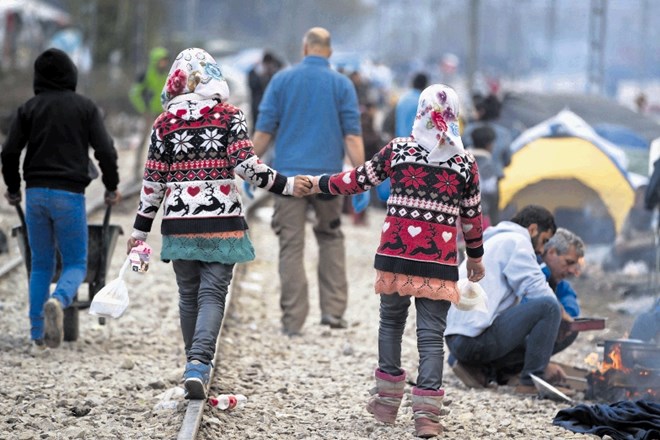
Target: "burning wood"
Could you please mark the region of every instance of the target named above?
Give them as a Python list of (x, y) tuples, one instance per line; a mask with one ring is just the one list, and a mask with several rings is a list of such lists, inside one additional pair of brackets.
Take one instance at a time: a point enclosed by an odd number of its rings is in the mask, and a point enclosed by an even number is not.
[[(606, 341), (603, 360), (596, 369), (587, 375), (588, 389), (585, 395), (587, 399), (610, 401), (640, 399), (658, 400), (660, 396), (660, 369), (646, 367), (651, 362), (658, 366), (657, 359), (660, 354), (660, 348), (649, 344), (643, 344), (633, 340), (618, 340), (614, 341)], [(584, 360), (593, 362), (595, 357), (591, 356)]]

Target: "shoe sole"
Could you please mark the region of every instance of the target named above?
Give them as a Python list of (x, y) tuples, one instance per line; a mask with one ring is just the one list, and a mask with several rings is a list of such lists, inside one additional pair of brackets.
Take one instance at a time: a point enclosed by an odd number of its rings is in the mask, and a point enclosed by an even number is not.
[(48, 347), (43, 347), (45, 348), (31, 348), (28, 352), (30, 356), (37, 358), (44, 357), (48, 356), (50, 353), (50, 351)]
[(321, 321), (321, 325), (329, 326), (332, 329), (347, 329), (348, 327), (348, 323), (344, 322), (337, 322)]
[(190, 378), (185, 380), (184, 387), (186, 392), (185, 397), (186, 399), (195, 400), (202, 400), (206, 398), (206, 392), (205, 387), (203, 383), (200, 379), (196, 378)]
[[(391, 415), (386, 415), (380, 414), (375, 406), (378, 404), (369, 402), (366, 407), (367, 411), (378, 421), (385, 424), (394, 425), (396, 421), (397, 414)], [(398, 407), (397, 410), (398, 413)]]
[(44, 311), (45, 318), (44, 327), (45, 325), (44, 334), (44, 343), (50, 348), (58, 348), (63, 339), (63, 312), (60, 306), (55, 302), (50, 300), (45, 304)]
[(453, 369), (454, 374), (461, 380), (461, 382), (469, 388), (485, 388), (485, 385), (478, 380), (471, 374), (463, 368), (457, 364)]

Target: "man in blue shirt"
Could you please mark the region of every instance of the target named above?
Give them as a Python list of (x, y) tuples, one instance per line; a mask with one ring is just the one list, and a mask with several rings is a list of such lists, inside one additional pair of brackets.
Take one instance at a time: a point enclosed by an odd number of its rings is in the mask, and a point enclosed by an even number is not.
[[(332, 52), (329, 33), (326, 29), (315, 27), (306, 32), (303, 41), (304, 58), (300, 64), (277, 73), (269, 84), (259, 107), (259, 114), (253, 139), (255, 153), (263, 155), (274, 137), (274, 152), (273, 167), (286, 176), (328, 174), (340, 172), (346, 155), (353, 167), (364, 163), (364, 153), (357, 96), (353, 85), (347, 77), (331, 69), (328, 59)], [(342, 198), (334, 196), (317, 195), (300, 199), (276, 196), (272, 224), (280, 243), (279, 264), (283, 332), (288, 335), (300, 334), (309, 310), (308, 286), (304, 268), (304, 251), (306, 214), (309, 204), (314, 209), (316, 220), (314, 231), (319, 248), (318, 279), (322, 324), (335, 328), (346, 328), (347, 324), (343, 317), (347, 304), (347, 282), (345, 270), (345, 250), (341, 226)]]
[(558, 228), (554, 236), (546, 243), (541, 262), (541, 268), (550, 286), (553, 290), (562, 308), (562, 319), (558, 335), (553, 352), (553, 355), (565, 349), (574, 342), (579, 333), (568, 331), (568, 325), (572, 320), (580, 315), (580, 308), (576, 293), (567, 278), (579, 275), (580, 267), (580, 262), (584, 255), (585, 250), (583, 240), (578, 236), (565, 228)]

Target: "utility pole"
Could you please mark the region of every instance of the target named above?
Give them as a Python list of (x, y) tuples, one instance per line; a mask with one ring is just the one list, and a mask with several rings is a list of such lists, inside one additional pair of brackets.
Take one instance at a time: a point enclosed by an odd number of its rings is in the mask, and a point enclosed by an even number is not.
[(147, 53), (146, 44), (146, 34), (145, 29), (148, 24), (147, 16), (148, 12), (148, 6), (146, 0), (135, 2), (135, 14), (134, 29), (133, 64), (134, 67), (133, 78), (137, 77), (141, 70), (145, 68), (144, 61)]
[(474, 91), (475, 83), (475, 78), (478, 67), (479, 44), (480, 40), (479, 31), (479, 22), (480, 0), (471, 0), (469, 14), (469, 23), (468, 27), (469, 31), (468, 40), (469, 44), (468, 51), (468, 61), (467, 65), (468, 83), (468, 90), (471, 95)]
[(556, 29), (556, 17), (557, 13), (556, 6), (556, 0), (549, 0), (549, 10), (547, 15), (546, 30), (547, 59), (549, 60), (548, 64), (546, 67), (548, 74), (546, 75), (545, 86), (546, 91), (550, 91), (552, 81), (550, 73), (552, 72), (555, 66), (555, 51)]
[(196, 45), (196, 41), (195, 24), (197, 17), (198, 4), (198, 0), (188, 0), (187, 21), (187, 28), (189, 42), (188, 40), (187, 44), (192, 46)]
[(587, 93), (604, 94), (604, 60), (606, 29), (607, 0), (591, 0), (591, 8), (589, 22), (589, 47)]
[(647, 53), (648, 51), (647, 46), (649, 43), (649, 34), (650, 25), (649, 21), (650, 13), (649, 0), (642, 0), (640, 32), (640, 53), (639, 51), (641, 65), (640, 68), (640, 78), (641, 82), (646, 82), (649, 76), (650, 71), (649, 66)]

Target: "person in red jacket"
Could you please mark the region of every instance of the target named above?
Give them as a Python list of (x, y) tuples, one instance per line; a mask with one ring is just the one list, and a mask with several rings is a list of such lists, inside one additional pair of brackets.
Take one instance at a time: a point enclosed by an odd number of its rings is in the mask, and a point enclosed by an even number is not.
[(411, 136), (393, 139), (370, 160), (352, 170), (335, 174), (314, 177), (312, 192), (348, 195), (364, 192), (390, 178), (391, 186), (385, 219), (381, 229), (381, 239), (375, 258), (376, 279), (375, 290), (380, 297), (379, 359), (376, 371), (377, 394), (366, 407), (380, 422), (394, 423), (403, 394), (406, 373), (401, 367), (401, 343), (411, 298), (415, 296), (419, 366), (416, 385), (411, 392), (417, 437), (433, 437), (442, 431), (439, 419), (444, 393), (442, 382), (444, 352), (443, 339), (447, 313), (451, 303), (459, 302), (457, 237), (459, 225), (465, 238), (469, 279), (475, 282), (484, 277), (482, 235), (482, 221), (478, 167), (474, 157), (465, 151), (459, 134), (458, 117), (459, 102), (455, 91), (446, 85), (436, 84), (426, 88), (420, 95)]

